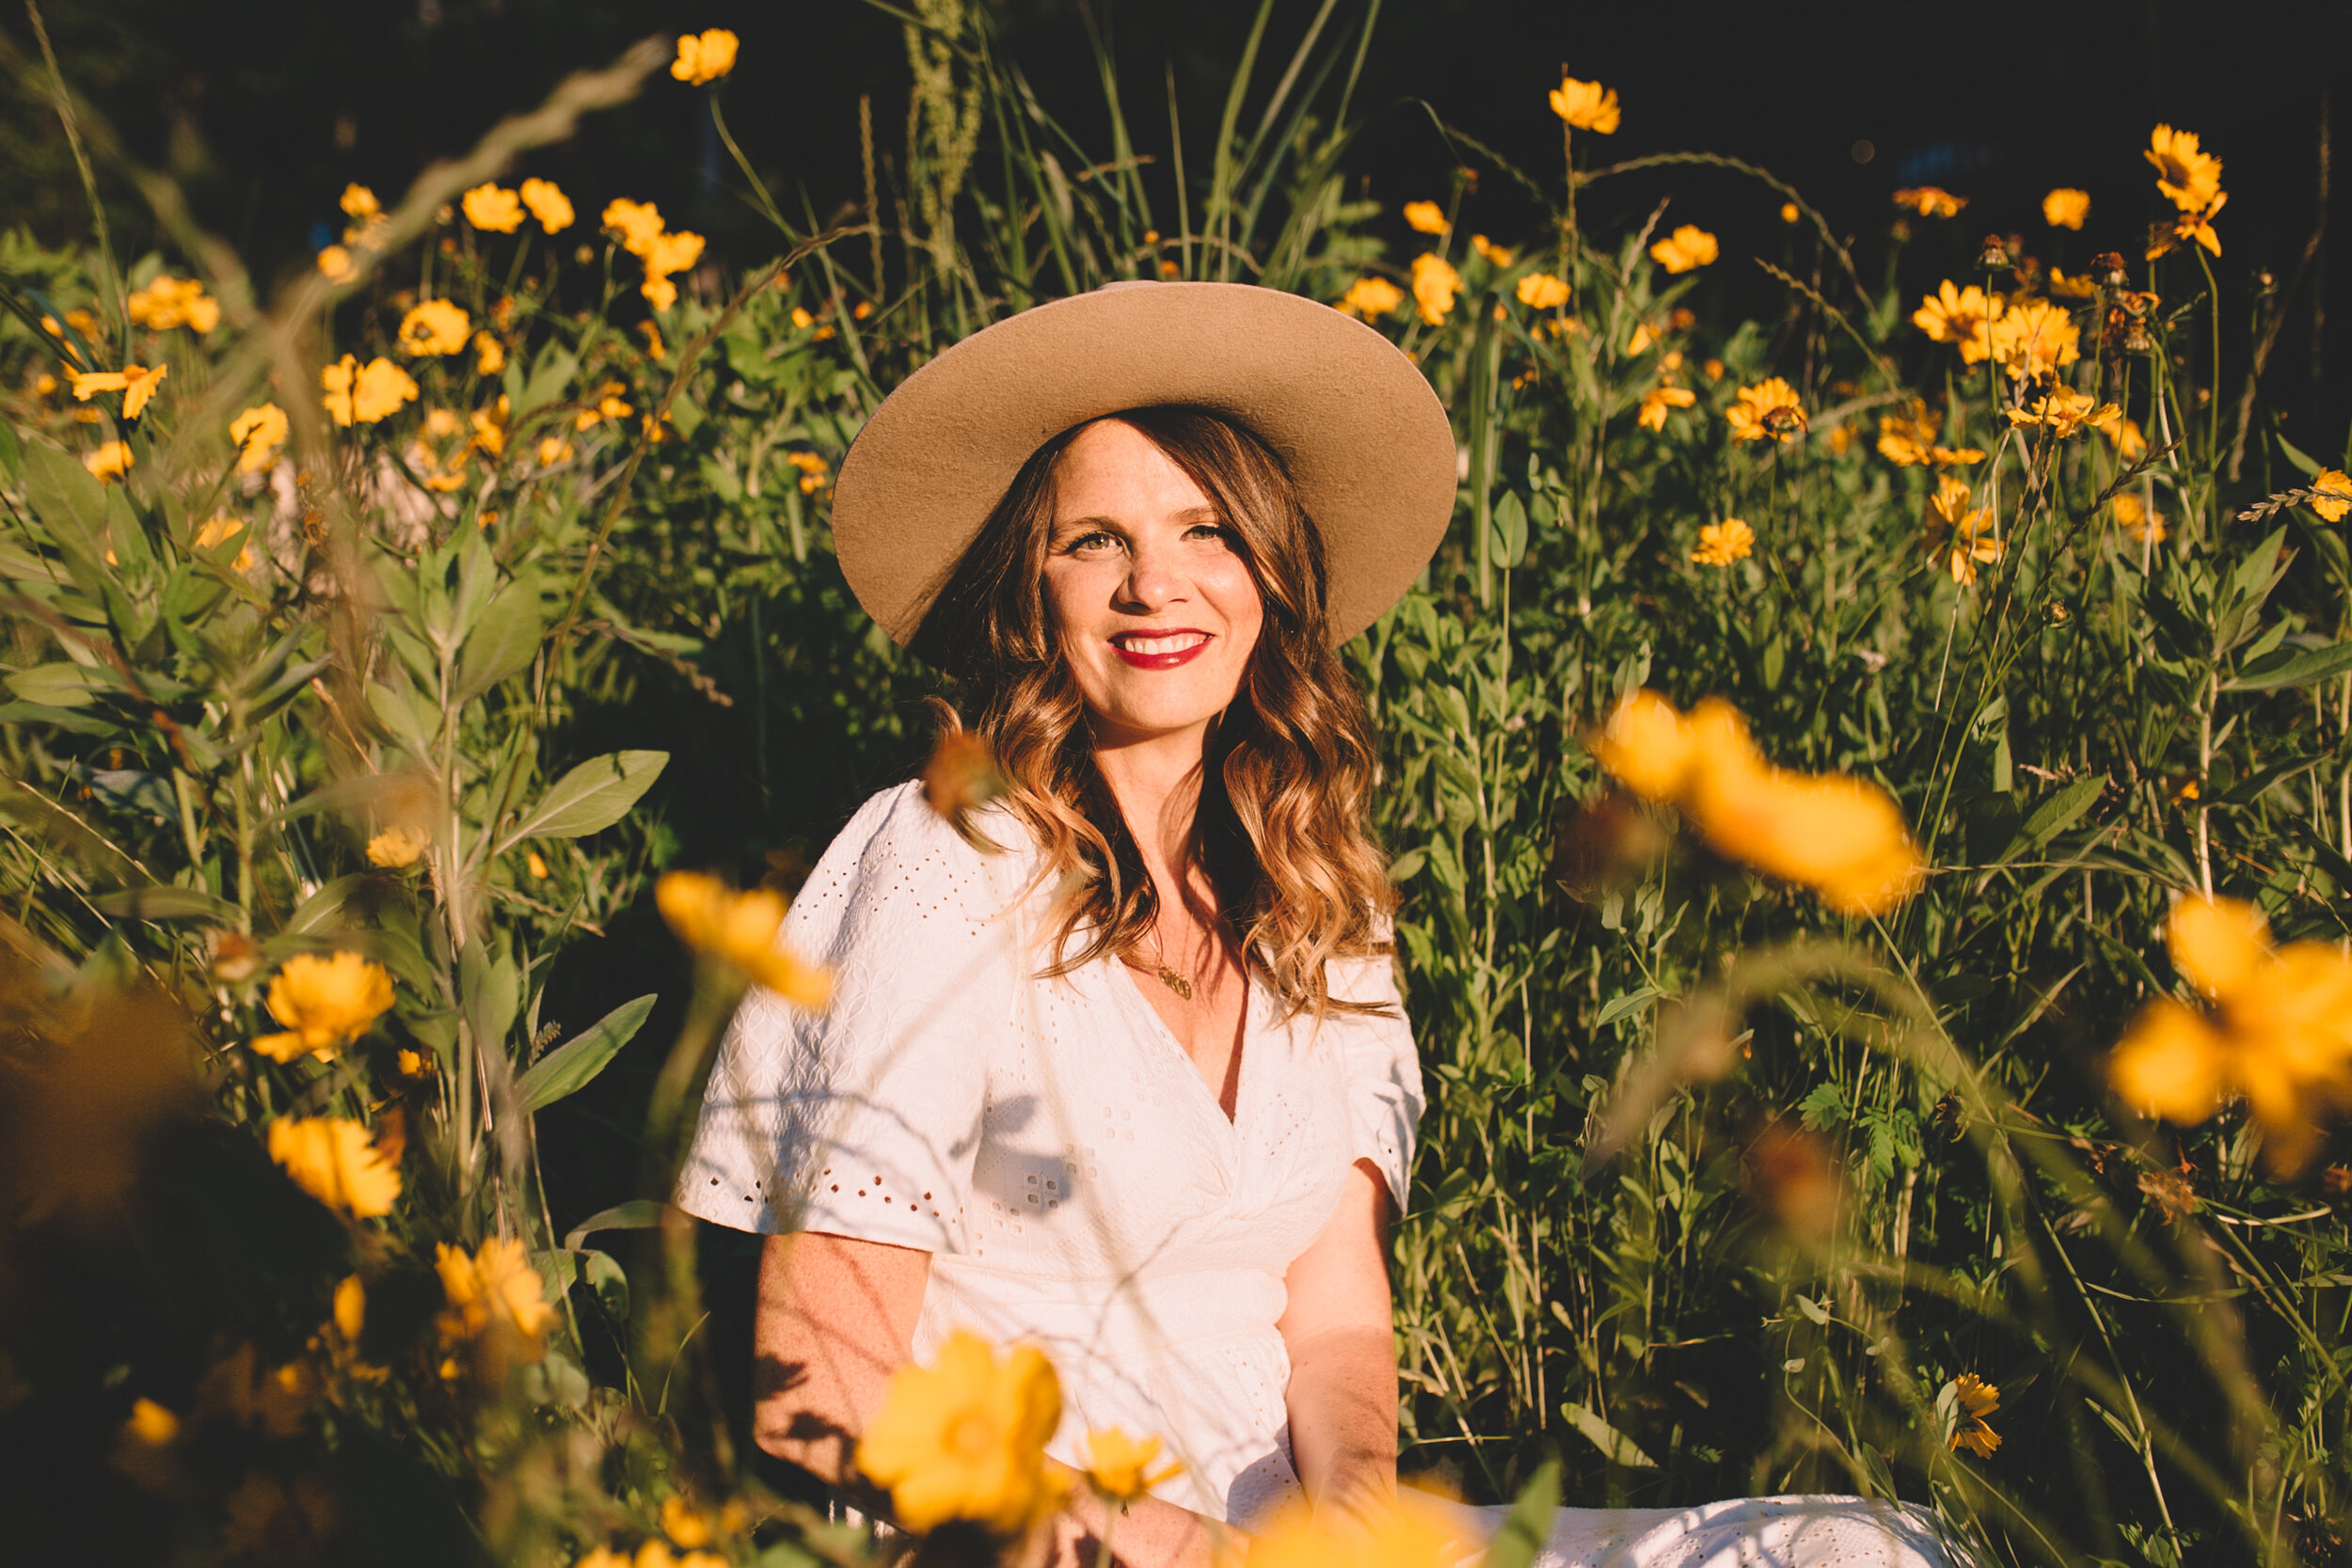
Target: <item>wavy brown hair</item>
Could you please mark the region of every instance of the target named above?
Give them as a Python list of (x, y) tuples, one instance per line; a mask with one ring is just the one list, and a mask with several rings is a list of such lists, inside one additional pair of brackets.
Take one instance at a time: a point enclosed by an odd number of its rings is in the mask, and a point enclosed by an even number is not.
[[(1363, 698), (1328, 643), (1324, 544), (1279, 457), (1248, 430), (1203, 408), (1158, 405), (1112, 415), (1143, 434), (1195, 482), (1215, 508), (1257, 584), (1264, 616), (1235, 699), (1212, 728), (1203, 762), (1191, 853), (1213, 885), (1229, 933), (1293, 1014), (1377, 1010), (1331, 997), (1325, 960), (1387, 952), (1379, 926), (1394, 900), (1367, 821), (1375, 754)], [(1057, 465), (1077, 429), (1052, 439), (1032, 455), (935, 594), (912, 646), (957, 680), (970, 726), (988, 741), (1009, 785), (1005, 800), (1042, 849), (1040, 879), (1062, 884), (1046, 974), (1064, 974), (1106, 952), (1122, 955), (1144, 944), (1160, 903), (1131, 831), (1098, 768), (1085, 706), (1048, 610), (1043, 590)]]

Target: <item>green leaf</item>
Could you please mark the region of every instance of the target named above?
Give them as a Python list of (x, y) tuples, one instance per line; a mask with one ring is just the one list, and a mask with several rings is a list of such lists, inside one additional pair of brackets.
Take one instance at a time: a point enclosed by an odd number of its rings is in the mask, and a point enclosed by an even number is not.
[(1595, 1030), (1605, 1027), (1621, 1018), (1645, 1008), (1653, 1001), (1663, 994), (1661, 989), (1653, 985), (1645, 985), (1632, 991), (1616, 997), (1604, 1006), (1594, 1025)]
[(320, 929), (340, 912), (343, 904), (367, 879), (363, 874), (350, 874), (324, 884), (298, 907), (283, 927), (285, 934), (305, 934)]
[(650, 786), (667, 763), (668, 752), (652, 751), (625, 751), (597, 757), (576, 767), (556, 782), (505, 837), (505, 847), (532, 837), (576, 837), (597, 832), (620, 820)]
[(107, 503), (104, 487), (79, 461), (66, 451), (38, 444), (24, 451), (26, 489), (37, 515), (63, 546), (93, 562), (103, 558), (107, 520)]
[(2301, 451), (2280, 435), (2274, 434), (2274, 438), (2288, 461), (2308, 478), (2316, 478), (2322, 470), (2323, 465)]
[(165, 884), (115, 890), (95, 895), (91, 902), (101, 912), (119, 918), (139, 920), (206, 919), (225, 926), (236, 924), (242, 915), (236, 905), (199, 890)]
[(1803, 1123), (1807, 1129), (1819, 1131), (1838, 1126), (1848, 1118), (1848, 1112), (1840, 1091), (1836, 1084), (1826, 1082), (1816, 1086), (1799, 1105)]
[(2009, 853), (2002, 855), (2005, 861), (2022, 849), (2038, 848), (2079, 819), (2100, 797), (2108, 783), (2105, 773), (2074, 781), (2040, 804), (2026, 819)]
[(520, 578), (506, 585), (489, 601), (465, 642), (453, 699), (458, 705), (468, 702), (531, 665), (545, 630), (536, 583)]
[(1427, 851), (1422, 848), (1415, 848), (1399, 855), (1391, 863), (1389, 872), (1391, 883), (1400, 886), (1419, 872), (1427, 861)]
[(1815, 1324), (1826, 1325), (1830, 1320), (1830, 1314), (1827, 1308), (1803, 1294), (1797, 1294), (1794, 1298), (1795, 1303), (1801, 1312)]
[(564, 1239), (565, 1249), (580, 1249), (587, 1236), (597, 1231), (653, 1228), (659, 1225), (666, 1204), (657, 1199), (632, 1199), (604, 1210), (580, 1222), (567, 1232)]
[(473, 1030), (477, 1048), (486, 1053), (496, 1050), (513, 1026), (520, 1006), (521, 974), (511, 958), (496, 953), (486, 941), (478, 939), (466, 947), (460, 959), (460, 977), (467, 1017)]
[(87, 706), (97, 698), (122, 691), (121, 682), (112, 670), (61, 662), (35, 666), (9, 676), (7, 684), (17, 698), (40, 705), (72, 709)]
[(1562, 1417), (1589, 1440), (1613, 1463), (1629, 1467), (1656, 1468), (1656, 1463), (1629, 1438), (1583, 1404), (1573, 1402), (1561, 1406)]
[(579, 361), (569, 352), (550, 343), (541, 354), (527, 383), (523, 385), (518, 395), (511, 394), (511, 421), (518, 425), (528, 414), (561, 398), (579, 373)]
[(1506, 490), (1494, 509), (1491, 520), (1493, 534), (1493, 564), (1504, 568), (1517, 568), (1524, 560), (1529, 533), (1529, 524), (1527, 511), (1517, 491)]
[(2279, 649), (2251, 662), (2240, 673), (2222, 683), (2223, 690), (2267, 691), (2303, 686), (2352, 670), (2352, 640), (2314, 649)]
[(1528, 1568), (1549, 1537), (1551, 1521), (1560, 1503), (1562, 1464), (1556, 1457), (1545, 1460), (1516, 1498), (1503, 1524), (1491, 1542), (1482, 1561), (1486, 1568)]
[(624, 1004), (532, 1066), (517, 1081), (516, 1091), (526, 1109), (535, 1112), (580, 1089), (593, 1080), (617, 1053), (639, 1030), (658, 999), (649, 993)]

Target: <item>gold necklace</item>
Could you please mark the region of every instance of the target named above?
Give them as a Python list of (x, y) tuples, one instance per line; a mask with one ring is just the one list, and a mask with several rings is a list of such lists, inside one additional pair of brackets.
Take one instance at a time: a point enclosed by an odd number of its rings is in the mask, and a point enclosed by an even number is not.
[(1192, 1001), (1194, 988), (1191, 980), (1166, 963), (1155, 930), (1146, 932), (1152, 942), (1151, 959), (1159, 981), (1184, 1001)]

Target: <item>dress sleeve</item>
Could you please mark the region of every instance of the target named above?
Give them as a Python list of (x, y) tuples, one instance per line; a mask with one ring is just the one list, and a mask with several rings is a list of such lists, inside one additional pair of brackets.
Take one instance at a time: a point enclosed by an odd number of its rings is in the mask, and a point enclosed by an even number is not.
[(1387, 955), (1331, 962), (1328, 975), (1334, 999), (1383, 1005), (1393, 1016), (1335, 1015), (1325, 1026), (1340, 1035), (1348, 1085), (1351, 1160), (1371, 1160), (1385, 1177), (1398, 1213), (1405, 1212), (1417, 1129), (1424, 1103), (1416, 1047), (1403, 1009), (1392, 961)]
[(744, 998), (714, 1065), (693, 1144), (680, 1174), (675, 1201), (694, 1214), (739, 1228), (771, 1233), (810, 1230), (944, 1253), (965, 1248), (965, 1205), (983, 1121), (990, 1050), (1006, 1036), (1024, 958), (1002, 866), (965, 844), (908, 784), (871, 800), (826, 852), (788, 914), (779, 940), (834, 970), (833, 999), (823, 1011), (804, 1011), (758, 988)]

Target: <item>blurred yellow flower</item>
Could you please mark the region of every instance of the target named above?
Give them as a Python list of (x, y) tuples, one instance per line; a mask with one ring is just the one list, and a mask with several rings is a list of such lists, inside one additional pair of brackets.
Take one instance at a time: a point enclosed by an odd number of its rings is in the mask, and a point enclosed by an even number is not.
[(549, 875), (548, 865), (537, 850), (528, 850), (526, 856), (526, 868), (533, 879), (544, 879)]
[(2144, 436), (2136, 420), (2124, 418), (2115, 423), (2102, 428), (2103, 432), (2115, 443), (2120, 460), (2127, 465), (2136, 463), (2146, 454), (2147, 447)]
[(1677, 275), (1714, 262), (1719, 257), (1718, 241), (1714, 235), (1692, 225), (1678, 226), (1669, 236), (1655, 242), (1649, 248), (1649, 255), (1671, 274)]
[(1930, 499), (1927, 515), (1927, 546), (1931, 556), (1948, 549), (1947, 567), (1956, 584), (1972, 587), (1977, 580), (1979, 564), (1997, 562), (2002, 556), (2003, 542), (1994, 535), (1994, 518), (1991, 507), (1970, 509), (1971, 487), (1956, 476), (1939, 475), (1936, 494)]
[(2352, 1103), (2352, 960), (2328, 942), (2306, 940), (2274, 949), (2261, 911), (2239, 900), (2191, 895), (2175, 907), (2167, 934), (2177, 972), (2215, 1005), (2209, 1011), (2165, 997), (2145, 1006), (2108, 1061), (2110, 1080), (2124, 1101), (2181, 1125), (2195, 1125), (2213, 1115), (2225, 1096), (2243, 1096), (2264, 1134), (2265, 1159), (2275, 1173), (2298, 1172), (2320, 1142), (2316, 1120), (2323, 1111)]
[(1755, 537), (1752, 528), (1741, 519), (1729, 516), (1720, 522), (1702, 525), (1697, 544), (1689, 551), (1689, 558), (1694, 563), (1718, 567), (1726, 567), (1752, 555)]
[(552, 182), (531, 177), (522, 182), (519, 193), (521, 201), (548, 235), (570, 227), (576, 216), (572, 203), (559, 186)]
[(2148, 260), (2154, 260), (2168, 253), (2183, 242), (2193, 241), (2217, 257), (2221, 254), (2222, 247), (2212, 223), (2213, 218), (2225, 207), (2229, 199), (2227, 192), (2218, 192), (2206, 208), (2183, 214), (2169, 231), (2160, 232), (2145, 252)]
[(2013, 380), (2032, 380), (2050, 375), (2079, 358), (2079, 329), (2068, 310), (2043, 301), (2030, 300), (2009, 307), (1988, 327), (1989, 353)]
[[(444, 1351), (470, 1346), (487, 1381), (501, 1381), (509, 1360), (535, 1362), (544, 1354), (544, 1335), (558, 1316), (546, 1298), (546, 1285), (519, 1239), (494, 1237), (470, 1255), (463, 1248), (437, 1243), (435, 1266), (442, 1284), (446, 1305), (436, 1320)], [(453, 1374), (453, 1365), (444, 1363), (444, 1375)]]
[(537, 448), (537, 460), (542, 467), (549, 467), (570, 460), (575, 454), (571, 442), (559, 436), (548, 436), (541, 438)]
[(1661, 383), (1644, 395), (1637, 417), (1637, 422), (1641, 427), (1655, 431), (1663, 431), (1670, 409), (1692, 407), (1695, 403), (1695, 393), (1689, 389)]
[(1549, 273), (1535, 272), (1521, 277), (1516, 287), (1516, 294), (1521, 304), (1536, 309), (1552, 309), (1565, 304), (1570, 296), (1570, 289), (1565, 281)]
[(1490, 241), (1485, 234), (1473, 234), (1471, 238), (1472, 249), (1483, 259), (1499, 269), (1506, 269), (1513, 265), (1515, 258), (1514, 252)]
[(523, 223), (524, 214), (517, 192), (490, 182), (464, 192), (461, 204), (466, 220), (475, 229), (501, 234), (511, 234)]
[(1998, 1409), (1998, 1387), (1983, 1382), (1973, 1374), (1963, 1373), (1955, 1380), (1958, 1418), (1950, 1441), (1955, 1451), (1971, 1451), (1982, 1458), (1991, 1458), (2002, 1440), (1984, 1418)]
[(2078, 231), (2083, 228), (2090, 204), (2090, 193), (2077, 188), (2060, 187), (2050, 190), (2042, 198), (2042, 209), (2046, 223), (2051, 226)]
[(830, 467), (826, 460), (815, 451), (794, 451), (787, 454), (787, 461), (800, 471), (799, 487), (803, 494), (812, 494), (825, 485), (830, 476)]
[(1162, 1441), (1157, 1435), (1136, 1439), (1118, 1427), (1090, 1431), (1088, 1440), (1087, 1480), (1095, 1491), (1108, 1500), (1125, 1505), (1142, 1499), (1153, 1487), (1183, 1473), (1185, 1466), (1173, 1460), (1154, 1471), (1152, 1465), (1161, 1452)]
[(603, 227), (620, 239), (624, 249), (642, 256), (665, 227), (656, 204), (636, 202), (617, 198), (603, 210), (601, 220)]
[(374, 194), (369, 187), (354, 182), (347, 184), (339, 200), (340, 209), (354, 221), (363, 223), (381, 214), (381, 205)]
[(1414, 259), (1411, 267), (1412, 292), (1422, 323), (1431, 325), (1441, 325), (1453, 309), (1461, 280), (1456, 269), (1434, 253), (1425, 252)]
[(84, 466), (103, 483), (123, 478), (135, 460), (126, 442), (118, 439), (107, 441), (82, 458)]
[(1991, 319), (2002, 313), (2007, 301), (1998, 293), (1988, 295), (1975, 284), (1961, 289), (1946, 278), (1935, 294), (1928, 296), (1913, 317), (1914, 324), (1934, 341), (1958, 345), (1964, 364), (1979, 364), (1990, 356), (1989, 330)]
[(304, 954), (288, 958), (266, 994), (269, 1011), (287, 1032), (257, 1037), (251, 1044), (256, 1051), (284, 1064), (308, 1053), (326, 1061), (373, 1024), (394, 1002), (389, 972), (357, 952), (340, 951), (326, 957)]
[(2091, 397), (2060, 384), (2054, 384), (2044, 396), (2009, 410), (2008, 419), (2012, 427), (2045, 425), (2060, 439), (2072, 437), (2085, 428), (2106, 428), (2121, 419), (2120, 407), (2113, 404), (2096, 404)]
[[(246, 533), (245, 523), (222, 512), (207, 520), (199, 531), (193, 541), (194, 547), (199, 549), (215, 549)], [(240, 572), (247, 570), (253, 562), (251, 548), (249, 543), (241, 546), (231, 569)]]
[(1784, 202), (1779, 212), (1780, 219), (1786, 224), (1794, 224), (1799, 221), (1802, 212), (1795, 202)]
[(856, 1449), (855, 1461), (861, 1472), (890, 1492), (899, 1524), (921, 1534), (951, 1520), (970, 1521), (1005, 1539), (1017, 1538), (1061, 1501), (1059, 1478), (1043, 1466), (1043, 1448), (1058, 1422), (1062, 1402), (1057, 1379), (1046, 1356), (1033, 1346), (1016, 1346), (1002, 1359), (986, 1340), (966, 1329), (951, 1331), (930, 1368), (910, 1364), (894, 1372), (882, 1402)]
[(389, 1212), (403, 1189), (400, 1174), (377, 1148), (361, 1123), (342, 1117), (280, 1117), (270, 1122), (266, 1137), (268, 1156), (300, 1187), (322, 1203), (358, 1218), (377, 1218)]
[(1367, 321), (1384, 317), (1395, 309), (1405, 297), (1402, 290), (1385, 278), (1368, 276), (1357, 278), (1335, 307), (1342, 312)]
[(270, 467), (289, 436), (290, 425), (286, 413), (272, 402), (243, 410), (230, 422), (230, 439), (240, 448), (236, 467), (240, 473), (255, 473)]
[[(1368, 1517), (1332, 1509), (1315, 1510), (1302, 1504), (1284, 1509), (1252, 1540), (1246, 1561), (1248, 1568), (1329, 1568), (1340, 1563), (1351, 1568), (1449, 1568), (1480, 1560), (1480, 1557), (1439, 1514), (1410, 1507), (1409, 1498), (1404, 1506), (1385, 1506)], [(1233, 1558), (1219, 1556), (1218, 1568), (1237, 1568)]]
[(2168, 124), (2157, 124), (2143, 156), (2157, 171), (2159, 191), (2185, 213), (2201, 213), (2210, 207), (2220, 193), (2221, 160), (2202, 151), (2197, 133), (2175, 130)]
[(364, 852), (370, 863), (379, 868), (395, 869), (407, 867), (418, 861), (430, 840), (424, 834), (405, 825), (396, 825), (370, 838)]
[(2352, 479), (2340, 469), (2326, 469), (2314, 478), (2310, 488), (2319, 493), (2311, 502), (2312, 509), (2326, 521), (2332, 523), (2342, 520), (2352, 506)]
[(125, 1433), (150, 1447), (160, 1448), (172, 1442), (179, 1433), (181, 1423), (176, 1414), (151, 1399), (142, 1398), (135, 1400), (125, 1424)]
[(1644, 800), (1662, 803), (1676, 800), (1685, 788), (1695, 758), (1695, 747), (1686, 720), (1665, 698), (1645, 688), (1629, 694), (1612, 712), (1602, 728), (1584, 742), (1601, 768)]
[(2152, 512), (2139, 495), (2125, 490), (2114, 496), (2109, 502), (2114, 520), (2137, 543), (2161, 544), (2169, 535), (2163, 515)]
[(322, 370), (323, 405), (339, 426), (377, 422), (421, 394), (417, 383), (395, 363), (380, 356), (362, 366), (348, 353), (338, 362)]
[(1701, 371), (1711, 383), (1720, 382), (1725, 372), (1725, 366), (1720, 358), (1709, 356), (1701, 362)]
[(220, 310), (218, 302), (205, 294), (202, 283), (195, 279), (178, 279), (167, 275), (157, 277), (145, 287), (131, 293), (126, 299), (126, 311), (132, 323), (160, 331), (184, 325), (200, 335), (212, 332), (218, 325)]
[(2068, 276), (2061, 269), (2052, 266), (2047, 282), (2048, 292), (2055, 296), (2084, 300), (2097, 298), (2099, 286), (2095, 280), (2086, 276)]
[(647, 276), (640, 290), (655, 309), (666, 309), (675, 302), (676, 289), (669, 280), (674, 274), (691, 269), (698, 261), (706, 245), (705, 237), (691, 231), (659, 232), (638, 252)]
[(476, 374), (486, 377), (498, 374), (503, 370), (506, 360), (506, 352), (501, 341), (485, 330), (473, 336), (473, 344), (476, 354)]
[(486, 408), (473, 411), (469, 417), (471, 428), (470, 446), (494, 459), (502, 454), (510, 418), (510, 399), (502, 392), (496, 401)]
[(1972, 448), (1948, 449), (1934, 443), (1944, 417), (1940, 411), (1930, 411), (1922, 399), (1912, 399), (1908, 409), (1880, 415), (1877, 451), (1899, 466), (1950, 466), (1983, 460), (1983, 451)]
[(1442, 209), (1434, 200), (1419, 200), (1406, 203), (1401, 212), (1409, 228), (1418, 232), (1435, 235), (1446, 233), (1448, 227)]
[(1942, 188), (1931, 185), (1896, 191), (1893, 198), (1895, 204), (1926, 217), (1946, 218), (1955, 216), (1967, 203), (1968, 198), (1955, 196)]
[(103, 391), (117, 390), (123, 392), (122, 417), (127, 420), (136, 420), (154, 395), (158, 384), (168, 372), (168, 364), (151, 368), (130, 363), (119, 372), (74, 372), (73, 388), (76, 400), (87, 401)]
[(340, 245), (330, 245), (317, 252), (316, 264), (320, 273), (331, 282), (341, 282), (351, 277), (356, 269), (350, 250)]
[(677, 55), (670, 69), (674, 78), (693, 85), (707, 84), (729, 73), (736, 63), (739, 41), (735, 32), (721, 28), (712, 28), (696, 35), (683, 35), (676, 40)]
[(1725, 412), (1733, 439), (1743, 442), (1772, 438), (1784, 443), (1799, 440), (1807, 431), (1807, 420), (1796, 392), (1784, 378), (1771, 377), (1757, 384), (1738, 388), (1734, 404)]
[(1549, 91), (1548, 98), (1551, 110), (1570, 127), (1606, 135), (1614, 133), (1620, 125), (1621, 110), (1614, 89), (1605, 89), (1597, 81), (1585, 81), (1564, 76), (1560, 87)]
[(412, 356), (449, 356), (465, 349), (470, 336), (470, 318), (464, 309), (446, 299), (426, 299), (408, 310), (400, 325), (396, 338), (403, 351)]
[(689, 947), (728, 964), (776, 993), (807, 1007), (822, 1006), (830, 993), (831, 974), (823, 968), (804, 963), (778, 942), (778, 931), (788, 903), (783, 895), (766, 887), (739, 892), (714, 877), (684, 871), (665, 873), (656, 884), (657, 906), (670, 927)]

